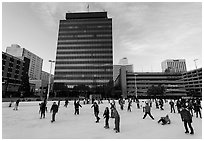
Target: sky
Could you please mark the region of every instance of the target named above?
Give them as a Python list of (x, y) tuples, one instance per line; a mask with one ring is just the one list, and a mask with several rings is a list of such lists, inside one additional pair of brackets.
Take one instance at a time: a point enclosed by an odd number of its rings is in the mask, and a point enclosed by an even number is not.
[[(118, 64), (120, 59), (126, 57), (128, 60), (129, 64), (133, 64), (135, 72), (161, 72), (161, 62), (167, 59), (186, 59), (187, 71), (195, 69), (195, 64), (194, 60), (197, 59), (196, 64), (198, 68), (202, 67), (202, 2), (162, 2), (111, 2), (32, 2), (2, 2), (2, 51), (6, 52), (6, 47), (12, 44), (17, 44), (37, 55), (43, 59), (43, 71), (50, 72), (50, 64), (47, 60), (55, 60), (56, 56), (59, 22), (60, 20), (64, 20), (67, 12), (87, 12), (87, 5), (89, 5), (89, 12), (98, 12), (107, 11), (109, 18), (112, 18), (113, 38), (113, 46), (114, 64)], [(54, 73), (54, 68), (51, 72)]]

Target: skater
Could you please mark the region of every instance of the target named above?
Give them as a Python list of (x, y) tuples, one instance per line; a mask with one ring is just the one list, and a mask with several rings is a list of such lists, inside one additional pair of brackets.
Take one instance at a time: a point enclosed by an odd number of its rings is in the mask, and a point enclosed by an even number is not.
[(175, 112), (174, 103), (171, 99), (169, 103), (170, 104), (171, 112), (171, 114), (173, 110), (175, 114)]
[(106, 106), (103, 116), (105, 119), (105, 124), (104, 128), (108, 129), (109, 127), (109, 108), (107, 107)]
[(151, 114), (151, 109), (149, 105), (148, 104), (147, 102), (145, 108), (145, 113), (143, 117), (144, 120), (147, 114), (154, 120), (153, 116)]
[(139, 100), (140, 99), (136, 99), (137, 108), (140, 109)]
[(115, 121), (115, 128), (114, 129), (116, 133), (120, 132), (120, 116), (117, 110), (115, 109), (117, 108), (113, 108), (113, 110)]
[(65, 99), (65, 103), (64, 107), (68, 108), (67, 107), (69, 102), (67, 98)]
[(192, 100), (189, 100), (188, 105), (188, 107), (187, 107), (190, 112), (192, 117), (193, 117), (193, 109), (194, 109)]
[(131, 113), (131, 105), (132, 107), (131, 103), (132, 105), (132, 101), (131, 98), (128, 102), (128, 106), (127, 111), (130, 111)]
[(142, 107), (144, 113), (145, 111), (146, 102), (144, 101), (142, 101)]
[(172, 123), (171, 122), (168, 115), (164, 116), (166, 117), (161, 117), (159, 121), (158, 122), (158, 123), (162, 122), (162, 125), (168, 124)]
[(164, 102), (163, 101), (161, 98), (159, 101), (160, 109), (163, 110), (164, 110), (163, 107)]
[(156, 109), (159, 109), (159, 105), (157, 100), (155, 100)]
[(9, 107), (13, 107), (12, 106), (13, 101), (10, 101), (9, 106)]
[(113, 114), (113, 110), (115, 107), (116, 109), (115, 104), (116, 103), (112, 102), (109, 104), (111, 105), (110, 110), (111, 108), (111, 118), (114, 118)]
[(122, 97), (120, 100), (119, 98), (119, 104), (122, 111), (124, 106), (123, 104), (124, 104)]
[(198, 118), (198, 113), (201, 119), (202, 118), (201, 114), (201, 110), (199, 109), (202, 109), (200, 102), (197, 100), (195, 105), (194, 110), (196, 114), (196, 118)]
[(18, 106), (19, 106), (20, 99), (17, 99), (16, 102), (15, 106), (13, 110), (18, 110)]
[(55, 103), (57, 102), (53, 102), (53, 104), (50, 110), (50, 114), (52, 111), (52, 118), (51, 122), (54, 122), (55, 120), (55, 116), (58, 111), (58, 107), (60, 107)]
[(45, 118), (46, 105), (45, 101), (39, 104), (40, 105), (40, 109), (39, 112), (41, 115), (40, 119), (42, 119), (42, 117)]
[(79, 102), (78, 100), (76, 103), (76, 99), (74, 102), (75, 112), (74, 114), (77, 115), (75, 114), (79, 115), (79, 107), (82, 107)]
[(181, 101), (178, 99), (176, 104), (178, 113), (180, 113), (181, 105)]
[(185, 132), (185, 133), (189, 133), (187, 125), (187, 123), (191, 131), (190, 134), (194, 134), (194, 131), (192, 125), (191, 126), (192, 121), (192, 117), (189, 111), (188, 111), (186, 106), (184, 105), (181, 109), (180, 113), (182, 121), (184, 122), (184, 126), (186, 131)]
[(97, 103), (95, 101), (94, 103), (91, 107), (91, 108), (94, 107), (94, 114), (96, 118), (96, 123), (98, 123), (100, 119), (99, 115), (98, 117), (99, 111), (99, 107)]

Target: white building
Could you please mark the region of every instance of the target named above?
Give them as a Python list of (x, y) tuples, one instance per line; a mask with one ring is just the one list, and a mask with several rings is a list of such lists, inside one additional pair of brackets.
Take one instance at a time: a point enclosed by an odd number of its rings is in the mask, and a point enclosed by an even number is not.
[(26, 57), (30, 59), (29, 73), (28, 73), (30, 81), (31, 80), (40, 80), (41, 76), (42, 67), (43, 61), (43, 59), (39, 57), (33, 53), (32, 53), (24, 48), (22, 48), (18, 45), (16, 44), (12, 44), (11, 47), (7, 47), (6, 50), (7, 53), (17, 57)]
[(169, 70), (171, 72), (185, 72), (187, 71), (186, 66), (186, 64), (185, 59), (175, 59), (177, 60), (172, 59), (168, 59), (166, 60), (161, 63), (162, 71), (162, 72), (166, 72), (164, 71)]
[(120, 59), (118, 64), (121, 65), (128, 65), (128, 60), (125, 56), (124, 58)]

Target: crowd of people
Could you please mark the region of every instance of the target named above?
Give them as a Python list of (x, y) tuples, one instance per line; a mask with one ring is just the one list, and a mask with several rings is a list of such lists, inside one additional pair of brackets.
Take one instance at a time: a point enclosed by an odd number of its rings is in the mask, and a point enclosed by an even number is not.
[[(201, 109), (202, 109), (201, 104), (201, 100), (199, 99), (179, 99), (175, 100), (171, 99), (168, 103), (170, 107), (170, 113), (176, 113), (175, 106), (177, 107), (177, 113), (179, 113), (184, 124), (185, 133), (189, 133), (189, 128), (190, 130), (190, 134), (194, 134), (194, 130), (192, 126), (192, 117), (195, 115), (197, 119), (198, 117), (202, 118)], [(142, 110), (144, 113), (143, 119), (145, 119), (147, 115), (153, 120), (155, 119), (154, 118), (151, 112), (152, 104), (154, 101), (157, 109), (164, 110), (164, 103), (167, 103), (167, 100), (161, 99), (150, 99), (146, 100), (132, 99), (131, 98), (127, 100), (127, 111), (130, 112), (133, 110), (131, 108), (134, 101), (139, 110), (142, 106)], [(109, 119), (112, 118), (116, 121), (115, 122), (114, 129), (116, 133), (120, 133), (120, 115), (116, 107), (116, 103), (115, 100), (108, 100), (110, 107), (105, 107), (103, 114), (104, 120), (105, 118), (105, 123), (104, 127), (105, 129), (109, 129), (110, 128), (109, 123)], [(100, 119), (99, 114), (99, 104), (103, 104), (103, 100), (92, 100), (92, 104), (91, 108), (95, 109), (94, 110), (94, 115), (96, 119), (95, 123), (99, 123)], [(55, 117), (59, 110), (58, 110), (60, 105), (60, 101), (59, 99), (58, 104), (54, 101), (50, 109), (50, 113), (52, 113), (52, 117), (51, 122), (55, 122)], [(39, 111), (40, 115), (40, 119), (45, 118), (45, 114), (47, 111), (47, 101), (46, 98), (43, 102), (39, 103), (40, 108)], [(171, 120), (168, 114), (166, 116), (162, 117), (156, 122), (161, 123), (163, 124), (161, 125), (171, 124)], [(79, 115), (79, 108), (82, 107), (80, 103), (80, 100), (74, 100), (74, 113), (75, 115)], [(126, 99), (121, 98), (117, 101), (120, 106), (120, 110), (124, 110), (125, 100)], [(17, 99), (14, 108), (14, 110), (18, 110), (20, 99)], [(69, 103), (68, 99), (66, 98), (65, 100), (64, 107), (67, 108)], [(84, 103), (84, 104), (88, 104), (87, 99)], [(11, 107), (11, 103), (10, 102), (9, 107)], [(139, 103), (142, 102), (142, 104)], [(110, 108), (110, 113), (109, 111)]]

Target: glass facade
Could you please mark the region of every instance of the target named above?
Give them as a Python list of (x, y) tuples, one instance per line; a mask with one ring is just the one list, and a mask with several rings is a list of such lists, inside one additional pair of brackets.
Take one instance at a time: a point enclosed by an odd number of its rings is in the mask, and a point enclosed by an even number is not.
[(58, 92), (68, 92), (75, 87), (82, 85), (89, 89), (91, 92), (91, 89), (95, 88), (95, 92), (102, 94), (105, 92), (103, 91), (99, 91), (100, 88), (106, 87), (108, 83), (112, 82), (113, 78), (113, 61), (112, 38), (112, 19), (107, 17), (107, 12), (90, 12), (86, 13), (66, 13), (66, 20), (60, 20), (57, 49), (56, 58), (55, 70), (54, 83), (54, 90)]

